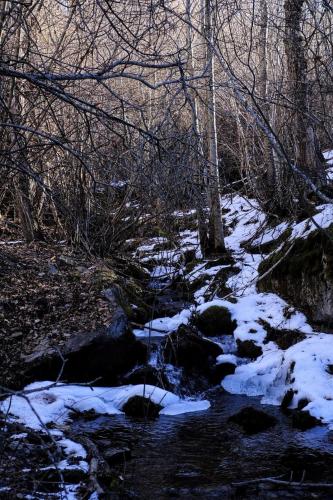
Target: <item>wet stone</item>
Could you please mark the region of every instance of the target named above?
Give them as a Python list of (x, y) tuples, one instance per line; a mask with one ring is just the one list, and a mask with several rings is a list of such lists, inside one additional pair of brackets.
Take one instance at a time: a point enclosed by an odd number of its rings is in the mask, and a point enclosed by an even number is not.
[(103, 451), (103, 456), (105, 459), (109, 464), (109, 465), (113, 465), (121, 463), (131, 459), (131, 450), (128, 448), (116, 448), (112, 447)]
[(237, 338), (237, 353), (239, 357), (243, 357), (252, 359), (256, 359), (261, 356), (263, 352), (261, 347), (256, 345), (254, 341), (250, 340), (241, 341)]
[(238, 413), (230, 417), (228, 421), (235, 423), (243, 428), (244, 432), (248, 434), (255, 434), (266, 430), (276, 425), (278, 419), (262, 411), (256, 409), (252, 407), (245, 407)]
[(162, 406), (153, 402), (153, 401), (147, 398), (140, 396), (133, 396), (123, 406), (122, 410), (127, 416), (136, 417), (141, 417), (151, 419), (157, 418), (162, 408)]
[(210, 380), (212, 384), (218, 384), (228, 375), (234, 374), (234, 373), (236, 369), (236, 365), (232, 363), (226, 362), (228, 363), (223, 363), (215, 365), (212, 369), (211, 371)]
[(302, 410), (295, 410), (292, 414), (292, 426), (300, 430), (305, 431), (322, 424), (320, 420), (313, 416), (307, 411)]

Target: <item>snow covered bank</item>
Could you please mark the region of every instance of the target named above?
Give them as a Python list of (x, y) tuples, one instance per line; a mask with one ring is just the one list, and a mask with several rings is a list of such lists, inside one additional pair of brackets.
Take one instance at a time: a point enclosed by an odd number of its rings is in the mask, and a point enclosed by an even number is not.
[[(300, 402), (303, 409), (333, 428), (333, 336), (329, 334), (318, 334), (314, 333), (305, 316), (291, 307), (275, 293), (258, 293), (255, 288), (258, 277), (258, 266), (265, 256), (251, 254), (242, 249), (244, 242), (251, 240), (252, 245), (276, 241), (290, 226), (291, 230), (286, 239), (290, 243), (299, 238), (306, 238), (319, 227), (328, 228), (333, 222), (333, 207), (329, 204), (318, 206), (314, 216), (299, 223), (290, 225), (283, 223), (272, 229), (265, 227), (265, 218), (255, 201), (237, 197), (232, 201), (225, 201), (230, 210), (226, 217), (227, 225), (236, 227), (227, 239), (226, 243), (241, 267), (240, 273), (230, 279), (227, 284), (232, 288), (237, 299), (235, 304), (217, 300), (223, 306), (228, 308), (238, 325), (234, 333), (236, 339), (253, 341), (263, 347), (263, 355), (255, 361), (238, 366), (234, 374), (226, 377), (222, 382), (222, 386), (230, 393), (252, 396), (263, 396), (262, 403), (280, 405), (288, 390), (293, 396), (290, 408), (297, 408)], [(261, 319), (276, 328), (306, 333), (307, 338), (283, 351), (274, 342), (264, 343), (266, 332)], [(204, 303), (200, 309), (210, 306)], [(258, 234), (257, 239), (252, 238)]]
[[(227, 308), (231, 314), (232, 319), (236, 320), (237, 326), (234, 332), (235, 339), (243, 340), (252, 340), (261, 345), (264, 341), (267, 333), (263, 325), (263, 321), (267, 322), (270, 326), (281, 329), (296, 330), (307, 334), (312, 332), (312, 327), (308, 324), (304, 315), (288, 305), (285, 301), (275, 294), (269, 293), (254, 293), (238, 298), (237, 303), (232, 303), (226, 300), (218, 299), (205, 303), (197, 307), (197, 313), (201, 313), (213, 306), (217, 306)], [(286, 310), (288, 314), (286, 318)]]
[(2, 412), (7, 413), (29, 427), (35, 429), (42, 429), (46, 425), (52, 423), (56, 425), (62, 424), (68, 420), (72, 411), (81, 412), (92, 410), (99, 414), (113, 415), (122, 413), (122, 409), (126, 402), (134, 396), (143, 396), (162, 406), (160, 414), (169, 415), (176, 415), (191, 412), (206, 410), (210, 407), (210, 403), (204, 400), (200, 401), (183, 400), (175, 394), (150, 385), (125, 386), (112, 388), (100, 387), (92, 387), (58, 384), (52, 387), (52, 382), (36, 382), (26, 387), (24, 392), (27, 399), (17, 395), (8, 398), (2, 403), (0, 408)]
[(289, 408), (297, 408), (301, 401), (304, 412), (308, 411), (314, 416), (333, 429), (333, 339), (331, 335), (325, 334), (314, 335), (291, 347), (285, 351), (277, 350), (265, 353), (260, 359), (237, 368), (235, 375), (227, 376), (221, 384), (229, 392), (236, 394), (245, 394), (251, 396), (263, 396), (262, 403), (267, 404), (280, 405), (287, 391), (293, 391), (293, 397)]

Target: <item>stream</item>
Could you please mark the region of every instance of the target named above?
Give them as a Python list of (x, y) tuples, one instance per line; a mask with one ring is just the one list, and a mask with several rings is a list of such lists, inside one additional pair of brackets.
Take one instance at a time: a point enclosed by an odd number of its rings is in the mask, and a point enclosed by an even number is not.
[[(198, 498), (220, 498), (230, 493), (230, 483), (256, 478), (263, 478), (285, 474), (284, 478), (289, 478), (290, 471), (294, 470), (294, 480), (300, 481), (305, 469), (307, 481), (333, 481), (333, 435), (324, 427), (318, 427), (305, 432), (296, 431), (290, 424), (290, 419), (276, 407), (268, 406), (262, 407), (258, 398), (231, 395), (216, 387), (206, 395), (211, 402), (211, 408), (204, 412), (174, 416), (160, 416), (156, 421), (145, 421), (117, 415), (111, 417), (101, 416), (92, 421), (78, 420), (72, 424), (73, 435), (84, 433), (96, 440), (108, 437), (117, 445), (126, 446), (130, 445), (132, 449), (132, 458), (117, 467), (124, 480), (124, 487), (140, 499), (163, 499), (175, 497)], [(228, 422), (229, 417), (248, 405), (261, 409), (277, 418), (278, 422), (274, 428), (258, 434), (248, 436), (237, 426)], [(275, 492), (267, 492), (267, 498), (274, 498)], [(246, 492), (246, 498), (250, 498), (250, 492)]]
[[(281, 411), (280, 407), (260, 404), (260, 398), (228, 394), (221, 386), (216, 386), (200, 394), (200, 398), (209, 400), (212, 406), (206, 411), (173, 416), (160, 416), (155, 420), (136, 419), (123, 415), (99, 416), (91, 420), (82, 418), (77, 419), (72, 423), (71, 432), (75, 435), (85, 434), (100, 445), (111, 441), (114, 446), (131, 449), (131, 458), (123, 460), (115, 466), (118, 474), (122, 479), (124, 498), (156, 499), (181, 498), (259, 498), (309, 498), (303, 490), (291, 489), (284, 486), (275, 487), (269, 484), (259, 491), (257, 485), (236, 486), (232, 484), (257, 478), (281, 477), (285, 480), (323, 482), (333, 482), (333, 433), (325, 427), (317, 427), (304, 432), (292, 428), (290, 415)], [(275, 417), (278, 423), (270, 429), (249, 436), (237, 425), (228, 421), (229, 417), (250, 406)], [(156, 315), (160, 313), (166, 305), (170, 309), (170, 300), (180, 310), (184, 306), (177, 294), (166, 288), (165, 296), (160, 296)], [(158, 337), (151, 337), (151, 365), (158, 366), (158, 353), (162, 339)], [(333, 498), (333, 489), (329, 494), (323, 493), (319, 498)], [(187, 392), (185, 387), (176, 387), (175, 392)], [(174, 373), (169, 374), (169, 378), (177, 379), (176, 368)], [(158, 283), (153, 283), (154, 287), (158, 289)]]

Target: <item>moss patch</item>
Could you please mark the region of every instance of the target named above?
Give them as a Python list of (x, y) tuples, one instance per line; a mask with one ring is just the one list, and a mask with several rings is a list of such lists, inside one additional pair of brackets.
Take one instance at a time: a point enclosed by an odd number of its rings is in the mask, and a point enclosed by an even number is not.
[(100, 291), (113, 285), (117, 279), (117, 277), (116, 273), (112, 270), (105, 267), (106, 268), (99, 269), (94, 273), (93, 278), (95, 284), (98, 290), (100, 290)]

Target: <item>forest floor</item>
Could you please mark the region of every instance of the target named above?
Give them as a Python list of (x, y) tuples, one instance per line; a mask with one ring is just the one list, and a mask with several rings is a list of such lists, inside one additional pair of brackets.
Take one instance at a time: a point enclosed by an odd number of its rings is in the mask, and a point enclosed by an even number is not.
[(102, 259), (90, 259), (83, 253), (76, 252), (62, 244), (57, 244), (13, 242), (4, 240), (0, 247), (0, 287), (1, 291), (0, 310), (1, 367), (6, 367), (1, 374), (1, 385), (12, 387), (19, 381), (19, 358), (29, 354), (38, 348), (49, 346), (61, 347), (74, 333), (92, 331), (107, 325), (109, 313), (107, 306), (100, 296), (101, 282), (103, 274), (113, 276), (113, 272)]

